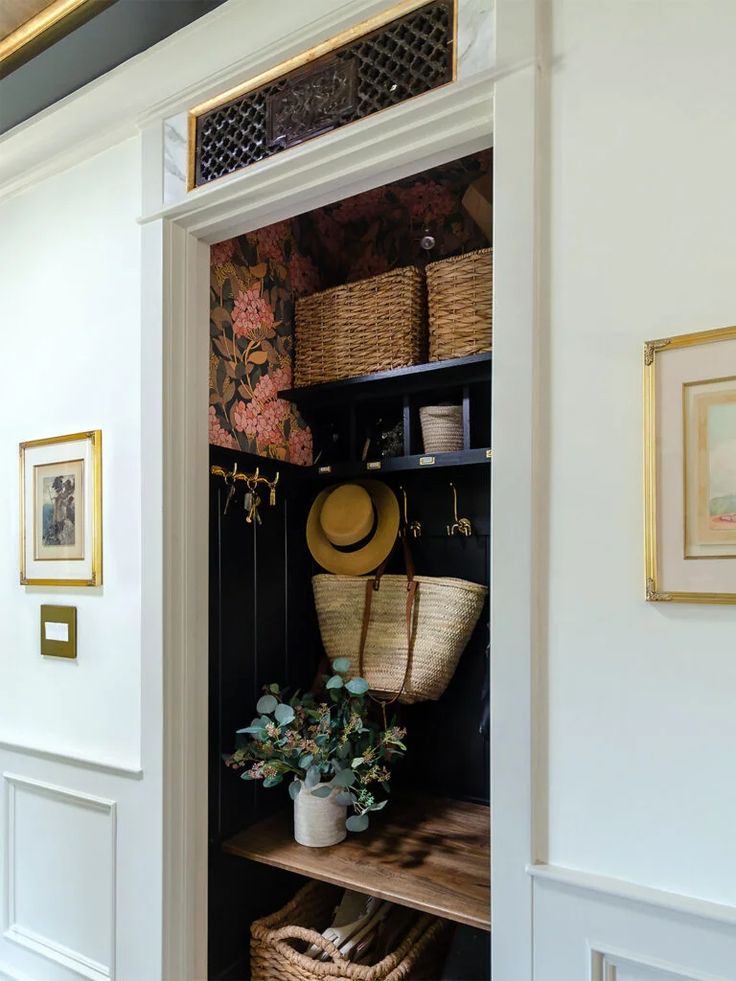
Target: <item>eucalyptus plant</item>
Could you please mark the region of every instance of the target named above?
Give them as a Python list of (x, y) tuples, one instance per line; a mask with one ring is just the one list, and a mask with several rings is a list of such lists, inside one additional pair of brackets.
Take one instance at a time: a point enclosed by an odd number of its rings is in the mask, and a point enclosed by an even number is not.
[(244, 743), (224, 762), (233, 769), (245, 769), (241, 776), (244, 780), (262, 780), (264, 787), (276, 787), (290, 774), (289, 794), (294, 801), (301, 792), (318, 797), (328, 797), (335, 791), (335, 803), (353, 808), (354, 813), (345, 822), (349, 831), (363, 831), (369, 826), (368, 812), (381, 810), (387, 804), (387, 798), (377, 799), (378, 788), (388, 795), (391, 762), (406, 752), (404, 729), (394, 724), (387, 727), (369, 719), (368, 683), (361, 677), (345, 678), (350, 670), (350, 659), (339, 658), (332, 662), (333, 675), (324, 677), (325, 698), (297, 692), (287, 700), (284, 691), (275, 683), (266, 687), (256, 706), (258, 714), (247, 727), (237, 731)]

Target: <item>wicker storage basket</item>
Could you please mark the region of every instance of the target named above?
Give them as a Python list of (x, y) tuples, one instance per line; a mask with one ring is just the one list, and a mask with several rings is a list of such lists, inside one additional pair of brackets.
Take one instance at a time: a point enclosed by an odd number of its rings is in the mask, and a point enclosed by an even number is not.
[(492, 250), (488, 248), (429, 264), (426, 268), (429, 312), (429, 361), (441, 360), (492, 351)]
[(298, 300), (296, 306), (295, 343), (295, 386), (300, 387), (416, 364), (424, 360), (426, 353), (425, 307), (422, 275), (415, 267), (405, 267), (368, 279), (344, 285)]
[[(341, 890), (320, 882), (310, 882), (298, 892), (294, 899), (278, 912), (253, 922), (251, 926), (251, 981), (311, 981), (324, 978), (363, 981), (428, 981), (438, 976), (438, 969), (445, 954), (450, 927), (447, 921), (420, 914), (399, 947), (376, 964), (370, 966), (354, 964), (343, 958), (335, 947), (321, 936), (321, 931), (329, 925)], [(316, 944), (329, 953), (332, 959), (323, 963), (307, 957), (302, 952), (311, 944)]]
[[(409, 673), (399, 700), (404, 703), (439, 699), (449, 683), (481, 613), (487, 592), (487, 587), (460, 579), (416, 576), (417, 588), (413, 614), (413, 646)], [(407, 578), (401, 575), (384, 575), (373, 597), (363, 660), (363, 675), (374, 693), (395, 694), (401, 690), (408, 659), (406, 621)], [(352, 663), (349, 678), (358, 673), (360, 642), (366, 595), (366, 577), (320, 574), (313, 577), (313, 589), (323, 645), (329, 658), (348, 657)]]
[(463, 449), (464, 443), (463, 435), (462, 406), (437, 406), (421, 406), (419, 411), (422, 430), (424, 453), (456, 452)]

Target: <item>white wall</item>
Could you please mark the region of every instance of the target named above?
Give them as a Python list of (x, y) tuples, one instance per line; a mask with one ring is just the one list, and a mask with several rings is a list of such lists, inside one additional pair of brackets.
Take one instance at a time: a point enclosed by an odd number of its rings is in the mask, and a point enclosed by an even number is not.
[[(164, 793), (162, 739), (165, 703), (193, 741), (207, 729), (202, 716), (183, 711), (182, 676), (192, 684), (187, 651), (199, 651), (197, 635), (173, 651), (164, 689), (164, 596), (175, 595), (176, 575), (164, 576), (164, 552), (180, 514), (191, 520), (196, 511), (165, 512), (162, 497), (176, 451), (192, 456), (194, 428), (180, 429), (164, 444), (163, 378), (183, 360), (184, 345), (163, 326), (206, 303), (206, 284), (195, 298), (196, 282), (180, 308), (169, 287), (167, 243), (183, 237), (170, 210), (163, 219), (164, 120), (393, 5), (393, 0), (282, 0), (277, 21), (269, 4), (234, 0), (0, 138), (0, 389), (4, 411), (0, 416), (0, 507), (7, 520), (0, 527), (0, 978), (39, 981), (118, 978), (122, 981), (176, 981), (205, 976), (203, 948), (206, 873), (181, 841), (206, 846), (205, 778), (191, 764), (193, 754), (206, 759), (201, 739), (192, 755), (170, 724)], [(17, 444), (22, 440), (91, 428), (103, 430), (105, 582), (99, 590), (23, 589), (17, 585)], [(486, 145), (490, 99), (478, 76), (490, 67), (489, 0), (462, 0), (460, 78), (465, 89), (462, 118), (450, 118), (445, 89), (428, 96), (435, 108), (413, 125), (418, 140), (396, 148), (393, 167), (425, 166), (418, 154), (443, 154), (459, 140), (467, 153)], [(38, 606), (49, 599), (79, 607), (79, 657), (75, 663), (45, 660), (38, 654)], [(229, 192), (223, 181), (180, 204), (184, 211)], [(184, 821), (178, 779), (186, 769), (186, 790), (197, 803)], [(170, 606), (167, 636), (171, 647), (182, 606)], [(199, 552), (185, 534), (173, 543), (190, 556)], [(206, 472), (199, 463), (198, 478), (180, 489), (185, 502)], [(295, 169), (287, 182), (289, 194), (302, 193)], [(397, 125), (384, 115), (364, 124), (368, 127)], [(419, 114), (419, 99), (398, 111)]]
[[(0, 879), (0, 976), (54, 981), (78, 976), (153, 981), (161, 976), (161, 838), (160, 734), (142, 723), (141, 598), (141, 434), (149, 407), (141, 407), (141, 232), (136, 222), (141, 192), (140, 141), (134, 137), (0, 204), (0, 402), (0, 610)], [(94, 428), (103, 431), (104, 585), (96, 589), (21, 587), (18, 583), (18, 442)], [(40, 657), (39, 606), (45, 602), (75, 605), (78, 611), (78, 658), (74, 661)], [(154, 681), (144, 696), (160, 705), (160, 692)]]
[[(0, 209), (0, 318), (3, 352), (0, 381), (4, 410), (0, 415), (0, 508), (7, 518), (0, 529), (0, 676), (0, 739), (91, 756), (134, 767), (140, 766), (140, 232), (134, 220), (140, 196), (137, 142), (131, 140), (11, 200)], [(103, 430), (104, 584), (98, 590), (18, 586), (17, 474), (19, 441), (95, 429)], [(79, 650), (76, 662), (38, 656), (39, 606), (44, 602), (72, 603), (78, 607)]]
[[(548, 419), (539, 438), (549, 453), (549, 557), (546, 621), (548, 629), (548, 842), (538, 857), (551, 864), (611, 877), (736, 907), (736, 763), (736, 608), (646, 604), (643, 597), (641, 345), (646, 339), (736, 323), (734, 264), (735, 188), (733, 177), (736, 5), (730, 0), (555, 0), (545, 8), (552, 20), (551, 155), (548, 178), (550, 290)], [(584, 916), (577, 910), (577, 927), (567, 937), (550, 926), (551, 906), (541, 895), (536, 907), (539, 977), (583, 979)], [(706, 942), (692, 945), (690, 967), (706, 970)], [(719, 964), (724, 977), (736, 977), (736, 930), (730, 929), (730, 970)], [(574, 933), (578, 960), (552, 960), (552, 948), (567, 950)], [(670, 925), (671, 951), (682, 927)]]

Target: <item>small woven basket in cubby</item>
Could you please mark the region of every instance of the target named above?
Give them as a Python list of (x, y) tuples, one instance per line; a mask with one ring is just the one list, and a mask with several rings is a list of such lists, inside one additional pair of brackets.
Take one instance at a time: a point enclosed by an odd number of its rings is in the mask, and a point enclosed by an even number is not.
[(426, 269), (429, 315), (429, 361), (449, 359), (492, 351), (492, 250), (488, 248), (428, 264)]
[(422, 432), (424, 453), (455, 452), (463, 450), (464, 444), (462, 406), (456, 405), (432, 405), (420, 407), (419, 412)]
[[(355, 964), (343, 957), (334, 945), (322, 937), (321, 931), (329, 925), (341, 891), (322, 882), (312, 881), (302, 888), (288, 904), (276, 913), (253, 922), (251, 926), (251, 981), (313, 981), (317, 979), (353, 979), (357, 981), (428, 981), (438, 976), (438, 969), (446, 953), (450, 925), (447, 921), (419, 913), (399, 946), (380, 961), (372, 965)], [(331, 958), (326, 961), (312, 959), (303, 952), (312, 944), (322, 948)]]
[(298, 300), (296, 304), (295, 333), (295, 386), (302, 387), (417, 364), (426, 358), (426, 316), (422, 273), (414, 267), (404, 267), (372, 278), (339, 286)]

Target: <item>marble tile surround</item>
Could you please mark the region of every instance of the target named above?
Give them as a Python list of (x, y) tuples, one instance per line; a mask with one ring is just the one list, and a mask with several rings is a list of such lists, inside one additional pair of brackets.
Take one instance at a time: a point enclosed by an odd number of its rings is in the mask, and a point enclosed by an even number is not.
[[(481, 72), (490, 70), (494, 63), (494, 31), (493, 0), (459, 0), (458, 19), (458, 80), (466, 80)], [(188, 136), (187, 113), (183, 112), (164, 120), (163, 149), (163, 206), (171, 205), (186, 197), (187, 147)]]
[(458, 19), (458, 79), (465, 80), (479, 73), (493, 68), (495, 57), (493, 0), (459, 0)]
[(187, 113), (183, 112), (164, 120), (163, 159), (163, 202), (166, 206), (182, 199), (186, 194), (186, 184), (188, 145), (188, 128)]

